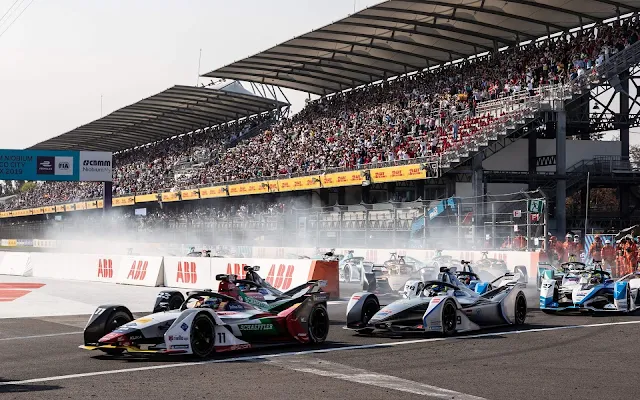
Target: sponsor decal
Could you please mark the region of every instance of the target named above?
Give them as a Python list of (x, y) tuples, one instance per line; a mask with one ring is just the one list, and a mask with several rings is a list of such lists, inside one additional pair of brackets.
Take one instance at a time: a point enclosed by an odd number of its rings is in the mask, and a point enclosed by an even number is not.
[(143, 338), (143, 336), (141, 335), (131, 335), (127, 338), (129, 338), (129, 340), (138, 340)]
[(362, 297), (358, 295), (356, 296), (352, 296), (352, 300), (358, 300)]
[(184, 323), (180, 326), (182, 330), (186, 332), (188, 328), (188, 325), (185, 323)]
[(189, 349), (189, 345), (173, 345), (172, 344), (171, 349)]
[(377, 312), (380, 314), (391, 314), (392, 312), (392, 310), (388, 309), (383, 309)]
[(197, 275), (196, 262), (192, 261), (179, 261), (178, 264), (177, 271), (176, 282), (189, 283), (193, 284), (197, 283)]
[(258, 331), (273, 330), (273, 324), (240, 324), (238, 326), (241, 331)]
[(229, 305), (228, 303), (227, 309), (230, 311), (239, 311), (244, 310), (244, 306), (242, 304), (238, 303), (230, 303)]
[(188, 341), (191, 340), (187, 337), (179, 335), (170, 335), (172, 336), (168, 336), (169, 341)]
[(226, 274), (229, 275), (234, 275), (241, 276), (243, 273), (243, 269), (246, 264), (242, 264), (234, 263), (235, 264), (228, 263), (227, 266), (227, 270)]
[(442, 326), (436, 325), (432, 325), (430, 328), (431, 330), (438, 331), (442, 330)]
[(432, 299), (430, 303), (433, 304), (438, 304), (441, 300), (441, 298), (437, 297), (436, 297)]
[(228, 350), (231, 351), (239, 350), (250, 349), (252, 345), (248, 344), (239, 344), (237, 345), (232, 345), (228, 347)]
[(148, 265), (148, 261), (136, 261), (134, 260), (131, 267), (128, 276), (127, 274), (127, 279), (135, 280), (137, 281), (141, 281), (145, 279)]
[(51, 156), (37, 156), (37, 175), (53, 175), (55, 166), (55, 157)]
[(73, 157), (64, 157), (57, 156), (55, 159), (55, 165), (54, 174), (57, 175), (66, 176), (73, 175)]
[(141, 324), (145, 324), (150, 322), (154, 319), (148, 317), (145, 317), (137, 319), (134, 322)]
[(113, 278), (113, 264), (112, 259), (99, 259), (98, 266), (98, 271), (97, 275), (98, 277), (107, 278)]
[(220, 312), (217, 312), (217, 315), (222, 316), (232, 315), (236, 315), (239, 313), (232, 311), (224, 311)]

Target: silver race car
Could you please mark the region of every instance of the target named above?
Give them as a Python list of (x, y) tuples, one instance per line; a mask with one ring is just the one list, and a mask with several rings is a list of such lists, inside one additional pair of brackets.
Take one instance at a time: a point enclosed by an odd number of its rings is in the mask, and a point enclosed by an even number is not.
[(501, 325), (520, 325), (524, 323), (527, 315), (527, 302), (523, 290), (525, 286), (518, 277), (509, 272), (492, 283), (497, 284), (481, 294), (464, 285), (447, 267), (442, 267), (437, 280), (428, 281), (410, 280), (405, 283), (403, 298), (381, 307), (378, 297), (374, 293), (364, 292), (357, 293), (352, 296), (347, 307), (347, 328), (362, 334), (370, 334), (377, 331), (394, 333), (411, 332), (433, 332), (447, 335)]

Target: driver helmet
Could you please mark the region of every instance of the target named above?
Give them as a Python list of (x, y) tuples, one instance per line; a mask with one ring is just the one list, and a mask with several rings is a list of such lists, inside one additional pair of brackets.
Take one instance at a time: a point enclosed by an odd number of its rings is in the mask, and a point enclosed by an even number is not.
[(592, 284), (596, 284), (600, 283), (600, 277), (597, 275), (593, 275), (592, 277), (591, 275), (590, 282)]
[(469, 275), (465, 275), (464, 277), (463, 275), (462, 281), (464, 284), (468, 286), (469, 285), (471, 281), (471, 277)]

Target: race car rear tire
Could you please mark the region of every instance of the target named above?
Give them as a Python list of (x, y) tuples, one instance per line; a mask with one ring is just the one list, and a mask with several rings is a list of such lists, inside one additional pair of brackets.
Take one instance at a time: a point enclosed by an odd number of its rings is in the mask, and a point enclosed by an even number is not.
[[(132, 321), (131, 316), (126, 312), (121, 310), (113, 311), (107, 320), (105, 327), (104, 336), (112, 332), (121, 326)], [(109, 355), (118, 355), (123, 353), (125, 349), (100, 349), (105, 353)]]
[(311, 311), (309, 315), (308, 332), (310, 343), (323, 343), (326, 339), (328, 335), (330, 323), (327, 309), (322, 304), (316, 304)]
[(190, 342), (192, 351), (195, 356), (201, 358), (207, 358), (213, 353), (215, 344), (215, 326), (214, 322), (210, 316), (204, 313), (199, 313), (194, 319), (192, 323), (190, 335)]
[(519, 292), (516, 297), (515, 304), (515, 316), (514, 325), (521, 325), (525, 323), (527, 312), (527, 303), (526, 298), (523, 292)]
[(452, 335), (456, 332), (457, 320), (457, 308), (455, 302), (449, 298), (444, 303), (442, 306), (442, 312), (441, 316), (443, 333), (446, 337)]

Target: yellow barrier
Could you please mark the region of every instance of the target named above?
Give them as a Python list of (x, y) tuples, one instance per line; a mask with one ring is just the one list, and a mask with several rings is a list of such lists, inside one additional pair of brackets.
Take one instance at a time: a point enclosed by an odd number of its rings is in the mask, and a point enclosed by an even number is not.
[(172, 192), (164, 192), (166, 193), (162, 193), (162, 202), (173, 202), (180, 201), (180, 195), (179, 197), (178, 193)]
[(200, 193), (200, 198), (202, 199), (213, 198), (223, 197), (227, 196), (227, 193), (225, 189), (228, 188), (225, 186), (214, 186), (216, 187), (211, 187), (203, 188), (199, 189)]
[(372, 183), (380, 183), (422, 179), (426, 179), (426, 171), (420, 169), (420, 164), (409, 165), (397, 166), (373, 169), (370, 171)]
[(181, 196), (182, 200), (196, 200), (200, 199), (199, 192), (197, 189), (192, 189), (190, 190), (182, 190), (181, 192)]
[(135, 197), (135, 201), (136, 203), (153, 202), (158, 201), (158, 195), (159, 194), (155, 193), (154, 194), (136, 195)]
[(112, 201), (112, 205), (113, 207), (134, 205), (135, 204), (135, 200), (134, 196), (124, 196), (126, 197), (121, 197), (113, 198)]

